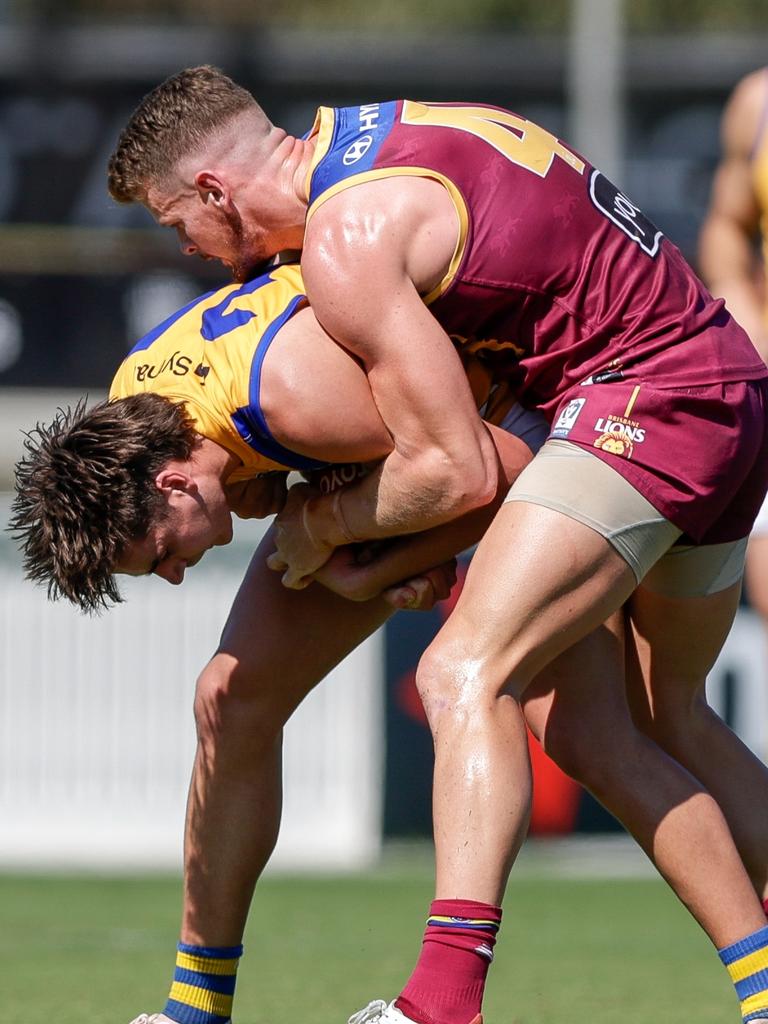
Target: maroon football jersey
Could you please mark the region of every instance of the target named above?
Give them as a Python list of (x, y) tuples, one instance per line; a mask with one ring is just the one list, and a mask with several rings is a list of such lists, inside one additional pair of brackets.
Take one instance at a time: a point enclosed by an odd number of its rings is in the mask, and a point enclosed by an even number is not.
[(575, 384), (623, 379), (652, 382), (659, 389), (765, 377), (767, 370), (750, 342), (719, 301), (712, 298), (675, 247), (622, 192), (586, 160), (542, 128), (513, 113), (485, 105), (429, 104), (404, 100), (337, 109), (321, 108), (315, 125), (317, 147), (309, 179), (310, 216), (327, 198), (350, 186), (391, 175), (422, 175), (443, 182), (453, 199), (461, 226), (458, 246), (448, 272), (438, 288), (424, 298), (447, 333), (468, 354), (485, 365), (496, 382), (511, 383), (520, 400), (552, 415), (561, 397)]

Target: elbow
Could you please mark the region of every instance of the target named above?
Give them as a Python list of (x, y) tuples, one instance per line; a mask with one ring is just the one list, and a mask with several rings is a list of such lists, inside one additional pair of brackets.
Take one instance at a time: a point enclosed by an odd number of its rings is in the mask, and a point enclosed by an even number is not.
[(495, 458), (483, 464), (480, 471), (473, 480), (472, 489), (466, 488), (467, 492), (465, 499), (466, 503), (465, 511), (469, 511), (486, 506), (496, 498), (499, 486), (499, 467)]
[(454, 518), (488, 505), (496, 497), (499, 485), (498, 463), (495, 457), (479, 459), (475, 453), (472, 457), (442, 458), (434, 468), (434, 481), (431, 489), (436, 496), (437, 503), (441, 505), (446, 518)]

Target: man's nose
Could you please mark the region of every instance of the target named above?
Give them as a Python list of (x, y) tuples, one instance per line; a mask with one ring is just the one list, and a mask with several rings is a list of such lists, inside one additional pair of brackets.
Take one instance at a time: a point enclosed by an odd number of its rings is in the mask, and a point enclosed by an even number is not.
[(165, 561), (160, 564), (156, 570), (156, 574), (174, 586), (182, 583), (185, 575), (186, 563), (180, 559), (173, 559), (175, 560)]
[(198, 248), (186, 234), (183, 230), (179, 229), (178, 232), (178, 237), (180, 249), (183, 255), (188, 256), (193, 256), (198, 252)]

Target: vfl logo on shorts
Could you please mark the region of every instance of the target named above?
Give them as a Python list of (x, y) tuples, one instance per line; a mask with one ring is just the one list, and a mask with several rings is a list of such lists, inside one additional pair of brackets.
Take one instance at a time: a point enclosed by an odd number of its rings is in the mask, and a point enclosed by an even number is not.
[(646, 436), (646, 430), (637, 422), (624, 417), (612, 416), (599, 418), (593, 429), (601, 435), (594, 441), (594, 447), (615, 455), (630, 459), (633, 454), (635, 444), (644, 443)]
[(570, 400), (562, 410), (551, 432), (551, 437), (561, 438), (567, 437), (573, 428), (586, 402), (584, 398)]

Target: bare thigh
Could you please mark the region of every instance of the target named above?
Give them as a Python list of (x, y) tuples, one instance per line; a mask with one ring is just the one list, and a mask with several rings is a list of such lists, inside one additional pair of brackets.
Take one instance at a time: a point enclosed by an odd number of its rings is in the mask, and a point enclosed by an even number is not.
[(738, 583), (708, 596), (677, 598), (658, 593), (642, 586), (638, 587), (626, 607), (631, 639), (627, 646), (627, 684), (633, 714), (641, 727), (660, 741), (667, 738), (667, 723), (673, 731), (679, 724), (679, 716), (688, 714), (696, 700), (704, 701), (705, 681), (728, 635), (738, 607), (741, 585)]
[(246, 700), (260, 698), (285, 720), (311, 689), (318, 683), (347, 655), (389, 618), (393, 610), (380, 599), (364, 602), (353, 602), (335, 595), (316, 583), (303, 590), (290, 590), (281, 585), (281, 574), (266, 568), (266, 556), (275, 549), (270, 529), (255, 553), (236, 596), (218, 647), (209, 669), (226, 677), (228, 695)]
[(469, 697), (476, 686), (491, 695), (506, 692), (520, 699), (530, 681), (550, 661), (601, 624), (623, 604), (637, 584), (633, 571), (610, 543), (596, 531), (558, 511), (522, 500), (504, 504), (476, 551), (461, 596), (454, 611), (422, 663), (422, 676), (429, 690), (430, 679), (451, 678)]

